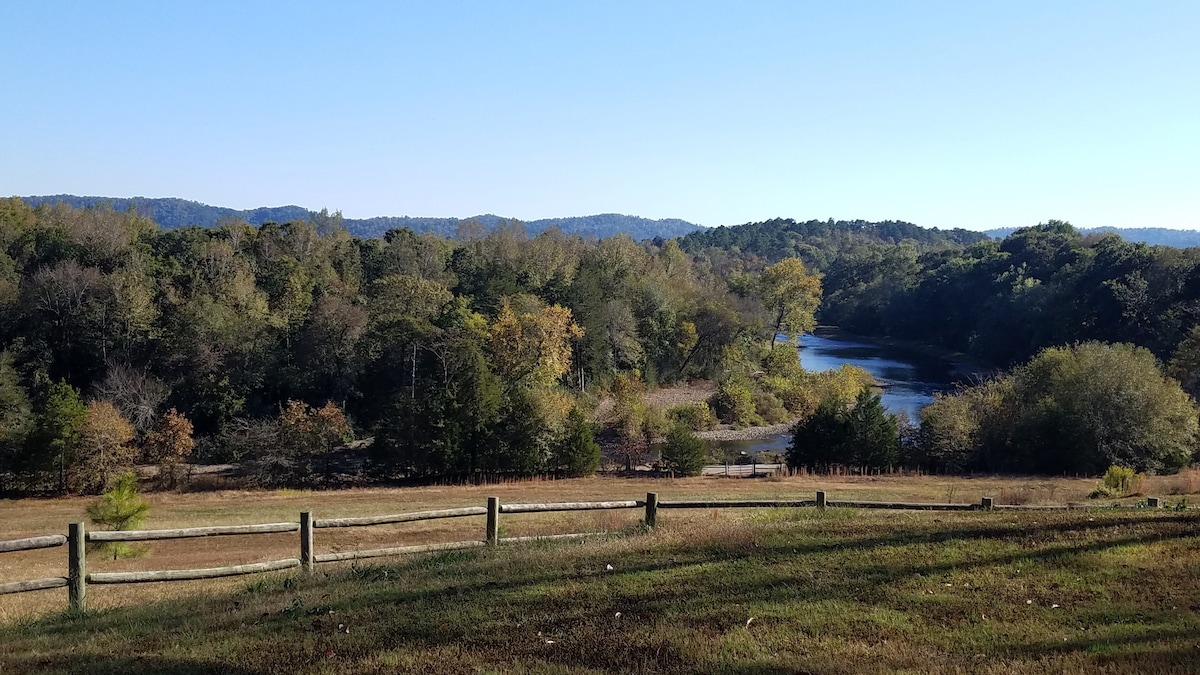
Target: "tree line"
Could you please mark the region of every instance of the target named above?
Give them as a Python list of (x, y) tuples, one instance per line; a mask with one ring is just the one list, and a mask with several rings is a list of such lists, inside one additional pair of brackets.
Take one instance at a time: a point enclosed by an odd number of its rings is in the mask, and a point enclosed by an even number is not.
[(754, 272), (785, 257), (798, 256), (813, 270), (823, 274), (824, 296), (818, 319), (857, 334), (907, 339), (970, 354), (1001, 367), (1015, 366), (1049, 347), (1091, 341), (1134, 344), (1148, 349), (1161, 360), (1169, 361), (1193, 327), (1200, 325), (1200, 248), (1179, 248), (1131, 243), (1112, 233), (1082, 234), (1067, 222), (1055, 221), (1017, 230), (1001, 241), (957, 231), (927, 231), (919, 237), (903, 228), (890, 233), (884, 224), (821, 223), (797, 224), (789, 220), (727, 228), (723, 235), (708, 231), (683, 238), (684, 247), (720, 269)]
[[(466, 480), (486, 474), (586, 475), (599, 465), (598, 437), (626, 467), (645, 461), (651, 441), (670, 440), (661, 461), (679, 471), (698, 465), (688, 433), (722, 423), (745, 426), (801, 420), (796, 432), (812, 431), (792, 459), (805, 465), (914, 463), (949, 470), (1086, 471), (1119, 458), (1144, 470), (1170, 471), (1188, 462), (1195, 447), (1195, 407), (1177, 388), (1200, 394), (1200, 251), (1130, 245), (1113, 236), (1084, 237), (1064, 222), (1026, 228), (999, 243), (897, 223), (775, 223), (791, 248), (767, 251), (732, 227), (712, 235), (729, 247), (700, 246), (695, 240), (584, 239), (552, 228), (530, 237), (519, 222), (462, 223), (453, 239), (400, 228), (372, 240), (351, 236), (334, 213), (256, 227), (232, 219), (215, 228), (163, 229), (135, 211), (28, 204), (0, 199), (0, 492), (13, 493), (96, 492), (132, 463), (157, 463), (163, 488), (177, 485), (186, 462), (240, 463), (259, 484), (329, 485), (350, 473), (358, 480)], [(863, 333), (893, 335), (964, 351), (1016, 368), (992, 381), (939, 399), (908, 426), (880, 415), (866, 371), (804, 372), (794, 342), (820, 319)], [(643, 403), (645, 390), (693, 378), (713, 380), (716, 392), (707, 401), (661, 410)], [(776, 242), (770, 226), (759, 224), (746, 231)], [(346, 442), (368, 436), (374, 442), (347, 454)]]
[[(215, 228), (163, 229), (134, 211), (28, 204), (11, 198), (0, 202), (0, 477), (7, 492), (97, 491), (121, 467), (136, 461), (162, 463), (165, 482), (182, 460), (245, 463), (264, 482), (319, 484), (338, 469), (334, 450), (353, 437), (374, 436), (367, 458), (371, 478), (467, 478), (484, 472), (577, 474), (596, 468), (593, 414), (599, 394), (616, 389), (628, 392), (696, 377), (735, 381), (724, 389), (738, 400), (716, 413), (733, 422), (790, 416), (782, 401), (744, 374), (758, 371), (777, 329), (794, 332), (808, 326), (820, 295), (819, 282), (800, 265), (765, 282), (743, 276), (734, 280), (684, 252), (675, 241), (638, 243), (626, 236), (587, 240), (552, 228), (530, 238), (518, 222), (503, 222), (487, 232), (479, 223), (464, 222), (453, 239), (397, 228), (374, 240), (353, 237), (330, 215), (257, 227), (231, 220)], [(634, 454), (680, 419), (715, 419), (714, 411), (650, 411), (626, 399), (622, 442)], [(807, 388), (792, 349), (794, 367), (774, 379), (777, 391)], [(806, 289), (798, 308), (771, 283)], [(792, 408), (809, 403), (793, 391)]]

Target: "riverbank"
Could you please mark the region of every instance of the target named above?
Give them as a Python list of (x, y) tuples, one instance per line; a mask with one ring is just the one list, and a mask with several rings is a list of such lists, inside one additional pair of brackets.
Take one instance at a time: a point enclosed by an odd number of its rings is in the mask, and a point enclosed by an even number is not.
[(698, 438), (708, 441), (740, 441), (759, 440), (771, 437), (790, 434), (795, 420), (790, 422), (772, 425), (749, 427), (737, 429), (731, 427), (719, 428), (712, 430), (697, 432)]

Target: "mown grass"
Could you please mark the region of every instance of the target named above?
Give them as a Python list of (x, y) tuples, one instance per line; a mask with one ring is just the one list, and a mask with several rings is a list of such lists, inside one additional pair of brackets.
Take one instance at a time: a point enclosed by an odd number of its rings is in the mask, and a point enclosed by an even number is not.
[(828, 673), (893, 672), (1195, 672), (1200, 653), (1200, 516), (1192, 512), (934, 513), (805, 509), (748, 511), (738, 520), (674, 511), (651, 533), (634, 527), (600, 541), (525, 545), (448, 553), (320, 572), (313, 578), (281, 574), (244, 580), (233, 590), (70, 616), (62, 614), (0, 626), (0, 672), (451, 673), (495, 672)]
[[(600, 477), (557, 481), (525, 481), (502, 485), (356, 489), (333, 491), (271, 490), (200, 493), (149, 493), (152, 506), (146, 528), (163, 528), (296, 521), (300, 511), (312, 511), (317, 518), (381, 514), (485, 504), (487, 495), (497, 495), (503, 503), (641, 498), (649, 491), (657, 491), (662, 499), (783, 498), (812, 498), (816, 490), (826, 490), (830, 498), (978, 503), (983, 495), (996, 497), (998, 503), (1088, 502), (1085, 495), (1096, 485), (1097, 478), (912, 476), (843, 476), (811, 475), (759, 480), (710, 478), (668, 479)], [(211, 567), (297, 557), (299, 541), (295, 533), (152, 542), (145, 558), (113, 560), (89, 555), (89, 570), (95, 572)], [(474, 517), (383, 526), (316, 531), (317, 552), (340, 551), (483, 538), (483, 517)], [(0, 500), (0, 540), (65, 532), (67, 523), (86, 519), (84, 511), (91, 498)], [(501, 530), (508, 536), (593, 531), (616, 531), (634, 525), (642, 515), (638, 510), (515, 515), (501, 518)], [(89, 608), (102, 609), (240, 589), (240, 579), (89, 587)], [(66, 575), (66, 548), (0, 554), (0, 582)], [(0, 622), (36, 617), (66, 608), (66, 592), (59, 589), (0, 597)], [(1178, 477), (1147, 477), (1143, 492), (1164, 496), (1168, 503), (1197, 497), (1182, 496), (1200, 485), (1181, 484)], [(713, 513), (660, 512), (663, 524), (711, 518)], [(721, 510), (720, 520), (743, 518), (763, 512)]]

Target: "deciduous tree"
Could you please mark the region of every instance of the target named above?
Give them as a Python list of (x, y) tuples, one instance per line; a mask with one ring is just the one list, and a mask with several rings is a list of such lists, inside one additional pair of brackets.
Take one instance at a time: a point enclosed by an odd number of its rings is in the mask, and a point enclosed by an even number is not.
[(821, 299), (821, 277), (808, 272), (800, 258), (788, 258), (766, 268), (758, 282), (759, 290), (763, 303), (773, 313), (773, 330), (771, 342), (772, 348), (779, 334), (785, 334), (789, 340), (797, 340), (799, 335), (812, 330), (815, 326), (815, 313)]

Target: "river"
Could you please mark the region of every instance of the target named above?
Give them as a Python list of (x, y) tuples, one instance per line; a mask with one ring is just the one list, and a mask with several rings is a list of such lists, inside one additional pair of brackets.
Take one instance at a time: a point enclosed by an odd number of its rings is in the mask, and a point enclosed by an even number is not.
[[(957, 382), (968, 380), (985, 371), (933, 355), (926, 350), (855, 336), (849, 336), (830, 329), (819, 329), (817, 334), (806, 334), (801, 338), (800, 349), (801, 364), (806, 371), (815, 372), (839, 368), (844, 364), (859, 366), (869, 372), (882, 387), (881, 403), (889, 412), (906, 415), (911, 422), (917, 422), (920, 408), (932, 401), (935, 393), (952, 390)], [(786, 435), (746, 441), (711, 441), (707, 445), (719, 454), (785, 452), (790, 440)]]

